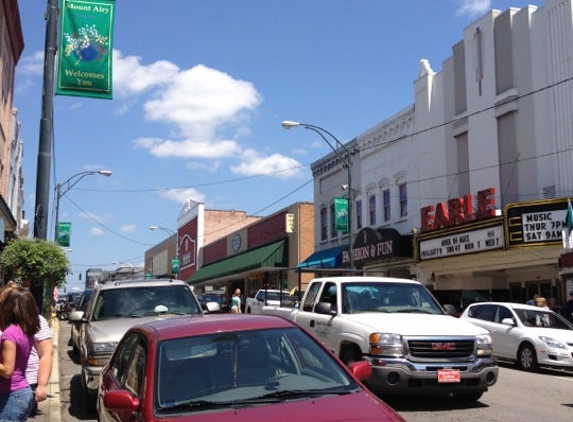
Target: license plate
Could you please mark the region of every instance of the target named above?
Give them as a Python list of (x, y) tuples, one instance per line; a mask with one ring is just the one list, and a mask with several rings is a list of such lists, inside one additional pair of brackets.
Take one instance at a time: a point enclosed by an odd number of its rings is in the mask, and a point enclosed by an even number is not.
[(437, 371), (438, 379), (438, 383), (459, 383), (460, 381), (460, 371), (457, 369), (441, 369)]

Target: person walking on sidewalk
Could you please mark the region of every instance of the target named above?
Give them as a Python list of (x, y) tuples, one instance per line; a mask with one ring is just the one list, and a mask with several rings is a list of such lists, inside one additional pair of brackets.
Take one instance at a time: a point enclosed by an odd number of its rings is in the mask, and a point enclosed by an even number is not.
[(27, 421), (32, 408), (33, 396), (32, 390), (25, 376), (26, 369), (31, 351), (34, 344), (34, 335), (40, 330), (40, 322), (38, 308), (32, 294), (22, 287), (8, 287), (0, 293), (0, 329), (2, 333), (0, 351), (0, 421)]

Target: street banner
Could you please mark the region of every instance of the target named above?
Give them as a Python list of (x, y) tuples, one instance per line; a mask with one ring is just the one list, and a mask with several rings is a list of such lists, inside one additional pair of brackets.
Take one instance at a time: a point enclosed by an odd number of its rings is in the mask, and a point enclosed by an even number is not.
[(56, 94), (62, 95), (91, 97), (107, 99), (112, 99), (112, 41), (115, 0), (99, 0), (95, 1), (81, 0), (61, 0), (59, 44), (58, 49), (58, 66)]
[(179, 259), (173, 259), (171, 260), (172, 268), (172, 273), (178, 274), (180, 269), (180, 264)]
[(349, 228), (348, 213), (348, 198), (334, 198), (334, 203), (335, 225), (335, 231), (348, 232)]
[(56, 243), (63, 247), (70, 247), (71, 241), (71, 223), (67, 222), (58, 222), (58, 231), (56, 239), (57, 239)]

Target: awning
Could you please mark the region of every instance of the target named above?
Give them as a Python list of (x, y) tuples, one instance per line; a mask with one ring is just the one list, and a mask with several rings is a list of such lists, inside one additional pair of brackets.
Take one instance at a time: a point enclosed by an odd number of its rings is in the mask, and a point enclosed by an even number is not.
[(283, 267), (287, 265), (288, 257), (286, 254), (286, 240), (282, 240), (225, 259), (202, 267), (193, 274), (187, 281), (190, 284), (196, 284), (205, 281), (253, 269), (265, 267)]
[(296, 268), (320, 267), (342, 267), (342, 251), (348, 248), (340, 246), (315, 252), (311, 255), (304, 261), (300, 263)]

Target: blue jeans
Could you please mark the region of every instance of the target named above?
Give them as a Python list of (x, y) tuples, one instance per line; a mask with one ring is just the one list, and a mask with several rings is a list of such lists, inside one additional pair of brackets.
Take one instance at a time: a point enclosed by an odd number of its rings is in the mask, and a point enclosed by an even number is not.
[(25, 388), (13, 391), (4, 394), (0, 394), (0, 422), (23, 422), (27, 421), (32, 407), (32, 403), (34, 399), (32, 390), (29, 386)]

